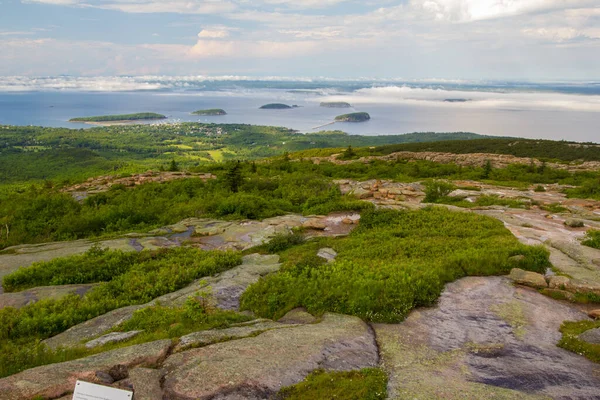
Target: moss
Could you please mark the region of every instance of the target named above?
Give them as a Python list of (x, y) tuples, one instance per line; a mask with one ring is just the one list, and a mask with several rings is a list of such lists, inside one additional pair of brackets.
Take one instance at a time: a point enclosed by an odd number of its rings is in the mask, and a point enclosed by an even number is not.
[(580, 339), (579, 335), (589, 330), (593, 329), (600, 328), (600, 321), (580, 321), (576, 322), (570, 321), (566, 321), (561, 325), (560, 332), (562, 333), (562, 337), (557, 346), (583, 356), (596, 363), (600, 363), (600, 344), (594, 344), (588, 343)]
[(385, 399), (387, 396), (387, 375), (380, 369), (373, 368), (358, 371), (342, 372), (326, 372), (323, 370), (318, 370), (309, 375), (304, 381), (296, 385), (281, 389), (276, 398), (280, 400), (334, 400), (374, 400)]
[(520, 303), (516, 301), (511, 302), (499, 304), (492, 307), (492, 311), (498, 316), (510, 324), (513, 329), (513, 332), (517, 338), (522, 339), (526, 332), (527, 321)]

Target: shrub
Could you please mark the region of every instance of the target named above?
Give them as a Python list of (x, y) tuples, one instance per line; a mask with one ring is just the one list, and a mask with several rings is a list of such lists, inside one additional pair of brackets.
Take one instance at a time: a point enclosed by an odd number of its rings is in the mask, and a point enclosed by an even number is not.
[[(414, 307), (433, 305), (443, 289), (444, 284), (469, 275), (489, 275), (506, 274), (516, 265), (508, 259), (516, 254), (525, 256), (518, 266), (541, 273), (550, 265), (548, 252), (542, 247), (532, 247), (521, 244), (498, 220), (469, 213), (458, 213), (435, 207), (419, 211), (401, 212), (389, 210), (368, 211), (363, 214), (359, 227), (347, 237), (331, 241), (327, 244), (339, 253), (335, 263), (325, 264), (309, 263), (301, 265), (302, 257), (298, 258), (298, 254), (315, 254), (316, 246), (310, 242), (283, 253), (284, 267), (278, 273), (267, 276), (248, 288), (241, 298), (242, 307), (253, 311), (262, 317), (277, 318), (296, 307), (303, 306), (315, 315), (327, 311), (355, 315), (370, 321), (383, 322), (400, 322)], [(290, 266), (286, 258), (295, 256), (294, 265)]]
[(455, 186), (451, 183), (445, 181), (437, 180), (433, 180), (425, 183), (425, 192), (426, 196), (424, 202), (430, 203), (434, 203), (447, 196), (453, 191), (455, 190)]
[(278, 234), (271, 239), (265, 246), (266, 250), (270, 253), (277, 253), (284, 250), (297, 245), (304, 244), (305, 240), (304, 236), (298, 232), (292, 232), (287, 234)]

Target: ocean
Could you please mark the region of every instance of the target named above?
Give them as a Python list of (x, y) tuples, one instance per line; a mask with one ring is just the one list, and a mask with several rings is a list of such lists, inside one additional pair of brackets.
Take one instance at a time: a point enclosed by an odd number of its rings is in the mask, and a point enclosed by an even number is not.
[[(239, 123), (288, 127), (303, 132), (314, 132), (320, 130), (341, 130), (350, 134), (373, 135), (399, 134), (414, 132), (449, 132), (464, 131), (488, 135), (593, 142), (600, 142), (600, 84), (592, 82), (582, 83), (549, 83), (430, 81), (416, 82), (361, 80), (348, 81), (322, 80), (288, 80), (271, 78), (259, 80), (241, 77), (143, 77), (83, 78), (65, 77), (43, 78), (0, 77), (0, 124), (79, 128), (89, 128), (89, 125), (68, 122), (69, 118), (98, 115), (155, 112), (169, 116), (164, 123), (185, 121), (215, 123)], [(371, 121), (359, 123), (337, 123), (314, 129), (331, 122), (337, 115), (356, 111), (369, 112)], [(226, 116), (202, 117), (190, 115), (193, 110), (222, 107), (227, 112)], [(299, 106), (288, 110), (259, 110), (260, 105), (275, 102)], [(349, 110), (319, 107), (323, 101), (344, 101), (353, 105)]]

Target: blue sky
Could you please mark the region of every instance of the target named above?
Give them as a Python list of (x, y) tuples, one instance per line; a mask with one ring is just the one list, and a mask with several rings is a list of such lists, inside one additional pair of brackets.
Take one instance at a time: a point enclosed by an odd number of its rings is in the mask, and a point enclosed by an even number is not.
[(349, 78), (362, 77), (420, 79), (426, 78), (469, 79), (588, 80), (600, 79), (600, 0), (218, 0), (0, 0), (0, 75), (44, 76), (65, 74), (80, 76), (121, 75), (204, 75), (285, 76)]

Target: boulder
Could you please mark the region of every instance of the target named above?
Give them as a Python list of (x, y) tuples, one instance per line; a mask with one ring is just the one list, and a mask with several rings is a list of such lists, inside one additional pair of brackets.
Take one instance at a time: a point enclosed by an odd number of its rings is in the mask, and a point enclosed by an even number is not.
[(301, 382), (309, 373), (319, 368), (342, 371), (359, 369), (376, 366), (378, 362), (378, 354), (373, 335), (369, 327), (360, 318), (334, 314), (325, 314), (320, 324), (293, 326), (287, 329), (270, 330), (255, 337), (220, 343), (171, 355), (162, 366), (165, 373), (163, 388), (166, 399), (211, 399), (215, 398), (240, 399), (269, 398), (283, 387)]
[(104, 335), (96, 339), (90, 341), (86, 343), (85, 347), (89, 349), (101, 346), (111, 343), (117, 343), (121, 342), (126, 341), (138, 335), (144, 331), (135, 330), (137, 331), (121, 332), (115, 332)]
[(163, 394), (161, 386), (161, 380), (163, 375), (161, 370), (142, 368), (133, 368), (129, 373), (129, 381), (133, 387), (135, 400), (163, 400)]
[(373, 193), (371, 190), (365, 189), (361, 187), (357, 187), (350, 193), (359, 199), (364, 199), (368, 198), (373, 197)]
[(288, 312), (288, 313), (278, 320), (279, 323), (288, 324), (311, 324), (316, 322), (318, 320), (314, 316), (309, 313), (303, 308), (297, 308)]
[(572, 219), (567, 219), (566, 221), (565, 219), (564, 225), (573, 228), (581, 228), (585, 226), (583, 221), (582, 220)]
[(579, 335), (579, 339), (591, 344), (600, 344), (600, 328), (595, 328), (597, 329), (592, 329), (585, 332)]
[(337, 252), (334, 250), (330, 248), (322, 248), (318, 251), (317, 256), (324, 259), (329, 263), (334, 262), (337, 256)]
[(320, 218), (312, 218), (304, 222), (302, 226), (305, 228), (319, 230), (324, 230), (328, 227), (326, 221)]
[(543, 275), (533, 272), (527, 271), (517, 268), (513, 268), (510, 273), (509, 278), (514, 282), (522, 285), (540, 289), (549, 287)]
[(600, 319), (600, 309), (596, 309), (589, 312), (588, 315), (591, 318), (596, 319)]
[(554, 289), (563, 289), (563, 290), (569, 285), (570, 281), (571, 280), (567, 277), (563, 276), (550, 276), (548, 280), (548, 284), (549, 288)]
[(157, 365), (166, 357), (171, 346), (171, 340), (162, 340), (143, 344), (114, 350), (77, 360), (43, 366), (27, 370), (0, 380), (0, 392), (3, 400), (29, 400), (36, 397), (47, 398), (58, 398), (72, 391), (77, 380), (83, 380), (93, 383), (100, 383), (102, 374), (96, 375), (100, 371), (108, 374), (114, 379), (115, 371), (120, 369), (126, 372), (131, 367), (140, 365), (151, 366)]

